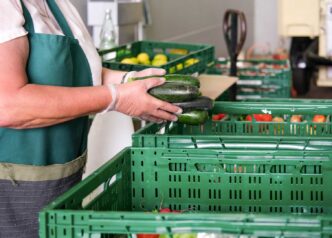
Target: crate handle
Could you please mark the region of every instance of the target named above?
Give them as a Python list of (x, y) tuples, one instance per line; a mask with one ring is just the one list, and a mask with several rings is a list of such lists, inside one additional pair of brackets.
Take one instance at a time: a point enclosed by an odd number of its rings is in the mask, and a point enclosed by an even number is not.
[(268, 112), (275, 114), (288, 114), (295, 115), (293, 114), (307, 115), (311, 115), (320, 114), (327, 115), (332, 114), (332, 103), (317, 102), (303, 103), (299, 103), (290, 101), (286, 103), (284, 102), (215, 102), (213, 111), (215, 113), (238, 114), (260, 114)]
[[(110, 160), (103, 166), (98, 169), (92, 174), (83, 180), (68, 191), (60, 196), (46, 207), (42, 210), (47, 212), (47, 210), (65, 207), (71, 208), (76, 207), (80, 207), (83, 205), (82, 203), (88, 196), (92, 194), (94, 190), (98, 188), (101, 185), (105, 186), (105, 183), (109, 182), (112, 175), (117, 175), (114, 183), (112, 180), (111, 185), (120, 180), (122, 176), (118, 175), (122, 169), (122, 167), (127, 161), (125, 158), (129, 157), (131, 152), (129, 148), (125, 148), (120, 152), (111, 160)], [(89, 206), (94, 200), (85, 205), (85, 208)], [(125, 176), (125, 174), (122, 175)]]
[(108, 190), (109, 189), (118, 181), (122, 179), (122, 171), (118, 172), (120, 173), (115, 174), (105, 182), (104, 189), (104, 190)]

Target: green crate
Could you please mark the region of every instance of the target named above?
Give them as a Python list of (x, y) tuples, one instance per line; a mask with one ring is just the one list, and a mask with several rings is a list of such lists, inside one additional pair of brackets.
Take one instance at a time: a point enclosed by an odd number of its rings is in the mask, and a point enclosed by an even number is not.
[(266, 99), (271, 98), (275, 99), (286, 98), (290, 98), (291, 94), (291, 88), (287, 86), (274, 85), (272, 84), (268, 86), (253, 86), (237, 85), (237, 89), (236, 100), (245, 100), (249, 99), (253, 100), (258, 99)]
[[(238, 75), (239, 79), (237, 82), (237, 100), (254, 99), (277, 98), (289, 98), (291, 90), (291, 73), (289, 61), (285, 60), (243, 60), (238, 62)], [(218, 74), (229, 75), (229, 61), (225, 60), (226, 61), (216, 61), (212, 67), (208, 68), (206, 72), (209, 74)], [(274, 66), (278, 66), (278, 69)]]
[[(249, 154), (244, 151), (231, 151), (135, 148), (127, 148), (87, 178), (43, 209), (39, 217), (41, 238), (98, 237), (112, 237), (105, 234), (162, 233), (196, 233), (201, 232), (218, 233), (259, 237), (332, 237), (332, 217), (328, 215), (332, 212), (332, 188), (329, 183), (332, 179), (332, 154), (319, 152), (269, 151), (253, 151)], [(150, 212), (161, 207), (182, 210), (182, 214), (159, 214)], [(97, 188), (103, 186), (103, 190), (93, 201), (83, 206), (82, 201)]]
[[(237, 62), (237, 66), (238, 70), (249, 70), (247, 69), (254, 70), (265, 70), (269, 71), (270, 70), (273, 72), (277, 72), (280, 70), (284, 70), (289, 71), (291, 68), (289, 60), (271, 60), (267, 59), (263, 60), (259, 59), (252, 59), (248, 60), (238, 60)], [(224, 70), (229, 70), (230, 66), (230, 61), (227, 59), (217, 59), (216, 61), (215, 59), (215, 64), (209, 69), (214, 70), (223, 70), (218, 72), (224, 72)]]
[[(129, 64), (124, 64), (120, 62), (123, 58), (136, 56), (142, 52), (146, 52), (151, 57), (159, 53), (165, 54), (169, 59), (168, 63), (159, 67), (165, 69), (169, 73), (187, 74), (200, 73), (204, 72), (207, 67), (211, 66), (214, 62), (214, 47), (210, 45), (194, 44), (190, 44), (171, 42), (138, 41), (129, 44), (120, 46), (112, 49), (100, 52), (101, 55), (108, 54), (112, 55), (112, 59), (102, 63), (104, 67), (116, 70), (129, 71), (137, 71), (152, 67), (157, 68), (157, 67), (149, 65)], [(196, 59), (200, 61), (188, 66), (185, 62), (191, 59)], [(187, 54), (175, 54), (173, 50), (183, 50), (187, 51)]]
[[(263, 101), (229, 102), (216, 102), (212, 113), (225, 113), (229, 115), (229, 120), (218, 122), (211, 122), (214, 128), (211, 130), (224, 135), (244, 135), (267, 136), (283, 136), (306, 137), (317, 137), (332, 138), (332, 124), (331, 120), (332, 110), (332, 100), (305, 100), (279, 99), (274, 101), (270, 100)], [(279, 116), (284, 118), (285, 122), (256, 122), (240, 121), (238, 116), (243, 115), (261, 114), (264, 113), (272, 114), (274, 116)], [(312, 122), (312, 118), (317, 114), (326, 115), (326, 123), (316, 123)], [(303, 115), (303, 122), (294, 123), (290, 122), (291, 115)]]
[[(225, 148), (226, 139), (232, 139), (232, 136), (239, 137), (245, 142), (251, 142), (257, 144), (257, 148), (264, 148), (264, 143), (266, 148), (270, 148), (272, 142), (277, 149), (287, 148), (287, 143), (290, 144), (288, 148), (304, 150), (310, 150), (310, 148), (326, 150), (332, 149), (332, 124), (331, 120), (332, 110), (332, 100), (299, 100), (285, 99), (274, 101), (272, 99), (265, 101), (222, 102), (215, 102), (212, 114), (223, 113), (229, 115), (224, 121), (207, 121), (204, 125), (198, 126), (183, 125), (177, 123), (165, 124), (149, 124), (132, 135), (133, 142), (133, 146), (138, 147), (154, 147), (177, 148)], [(272, 122), (240, 121), (241, 116), (264, 113), (271, 113), (275, 116), (281, 116), (285, 118), (285, 122)], [(321, 114), (326, 115), (327, 122), (323, 123), (314, 123), (310, 121), (315, 114)], [(290, 115), (303, 115), (308, 122), (290, 123)], [(299, 147), (296, 146), (297, 142), (303, 145)], [(312, 147), (313, 143), (318, 146)], [(246, 148), (246, 143), (242, 146)]]

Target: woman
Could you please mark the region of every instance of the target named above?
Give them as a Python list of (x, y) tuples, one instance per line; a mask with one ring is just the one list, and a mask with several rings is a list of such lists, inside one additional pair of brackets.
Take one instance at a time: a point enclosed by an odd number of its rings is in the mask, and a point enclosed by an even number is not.
[(77, 12), (68, 0), (1, 0), (0, 5), (1, 12), (0, 17), (0, 237), (38, 237), (38, 224), (37, 213), (42, 207), (80, 181), (85, 161), (88, 128), (87, 123), (87, 114), (115, 110), (131, 116), (157, 122), (178, 119), (174, 114), (181, 112), (180, 108), (154, 98), (147, 94), (147, 90), (163, 83), (163, 79), (156, 78), (130, 83), (123, 83), (130, 76), (164, 75), (164, 70), (151, 69), (127, 74), (101, 68), (101, 63), (86, 29)]

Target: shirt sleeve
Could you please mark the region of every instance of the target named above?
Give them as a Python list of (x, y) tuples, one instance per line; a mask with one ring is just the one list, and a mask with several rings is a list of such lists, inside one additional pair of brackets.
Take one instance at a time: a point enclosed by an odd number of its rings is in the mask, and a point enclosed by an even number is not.
[(0, 7), (1, 11), (0, 18), (0, 43), (3, 43), (11, 40), (28, 34), (28, 33), (23, 26), (25, 21), (23, 14), (22, 6), (21, 5), (20, 0), (0, 0)]

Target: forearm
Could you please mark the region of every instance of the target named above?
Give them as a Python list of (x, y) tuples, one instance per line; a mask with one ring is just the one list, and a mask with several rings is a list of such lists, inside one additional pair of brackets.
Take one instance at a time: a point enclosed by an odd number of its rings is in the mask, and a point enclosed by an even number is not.
[(111, 83), (112, 84), (120, 84), (123, 77), (126, 72), (124, 71), (120, 71), (112, 70), (105, 68), (103, 68), (102, 73), (102, 80), (104, 85), (107, 84)]
[(78, 87), (74, 88), (36, 85), (32, 84), (27, 84), (14, 92), (1, 92), (0, 99), (3, 103), (0, 104), (0, 111), (6, 113), (1, 118), (0, 124), (13, 128), (29, 128), (42, 127), (60, 123), (71, 119), (101, 111), (107, 107), (112, 99), (112, 97), (106, 86), (90, 87)]

